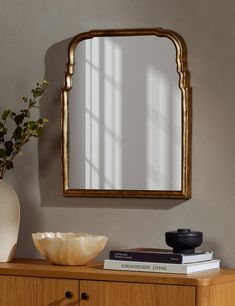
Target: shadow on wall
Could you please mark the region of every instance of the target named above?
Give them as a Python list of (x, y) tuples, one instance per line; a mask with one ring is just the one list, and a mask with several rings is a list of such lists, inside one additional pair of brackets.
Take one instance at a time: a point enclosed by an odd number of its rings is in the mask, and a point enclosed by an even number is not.
[(185, 202), (181, 200), (154, 199), (98, 198), (70, 198), (62, 196), (62, 183), (61, 160), (61, 90), (63, 86), (64, 77), (67, 58), (67, 50), (71, 38), (70, 38), (52, 45), (48, 50), (45, 57), (45, 79), (49, 80), (49, 86), (47, 92), (41, 99), (41, 116), (50, 119), (44, 134), (39, 140), (39, 145), (38, 149), (39, 157), (39, 179), (41, 198), (41, 206), (46, 207), (95, 207), (118, 208), (163, 209), (169, 209)]

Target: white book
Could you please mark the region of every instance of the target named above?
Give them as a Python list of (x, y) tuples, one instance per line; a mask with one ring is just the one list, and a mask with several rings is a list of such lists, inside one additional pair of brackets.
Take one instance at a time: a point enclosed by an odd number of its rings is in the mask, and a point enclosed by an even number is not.
[(106, 259), (104, 262), (104, 269), (115, 270), (138, 271), (147, 272), (168, 273), (189, 274), (195, 272), (205, 271), (215, 269), (220, 269), (220, 260), (215, 259), (203, 262), (192, 263), (184, 264), (175, 264), (147, 262), (127, 261)]

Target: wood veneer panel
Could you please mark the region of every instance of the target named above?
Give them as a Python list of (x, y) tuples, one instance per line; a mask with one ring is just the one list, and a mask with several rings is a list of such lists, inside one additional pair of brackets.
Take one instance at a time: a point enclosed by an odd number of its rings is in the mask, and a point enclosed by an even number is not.
[[(5, 275), (5, 276), (0, 275), (0, 306), (64, 306), (68, 306), (77, 305), (78, 297), (78, 281), (72, 280), (39, 278), (33, 277), (9, 276)], [(65, 298), (65, 291), (69, 291), (73, 292), (73, 297), (70, 299)]]
[(154, 273), (123, 271), (119, 271), (103, 270), (103, 263), (92, 263), (87, 266), (59, 266), (53, 265), (44, 260), (25, 260), (21, 259), (10, 263), (0, 263), (0, 274), (27, 276), (49, 277), (60, 278), (78, 279), (95, 280), (114, 281), (133, 282), (143, 282), (157, 284), (174, 284), (200, 286), (206, 286), (226, 283), (229, 282), (235, 282), (235, 269), (223, 269), (190, 274), (189, 275), (177, 274)]
[(81, 300), (80, 306), (119, 306), (121, 305), (130, 306), (195, 306), (195, 287), (191, 286), (162, 285), (130, 283), (112, 282), (89, 281), (80, 281), (80, 293), (85, 292), (89, 295), (87, 300)]
[(204, 287), (199, 287), (197, 290), (197, 298), (198, 306), (234, 306), (235, 304), (235, 282), (229, 282), (229, 283)]

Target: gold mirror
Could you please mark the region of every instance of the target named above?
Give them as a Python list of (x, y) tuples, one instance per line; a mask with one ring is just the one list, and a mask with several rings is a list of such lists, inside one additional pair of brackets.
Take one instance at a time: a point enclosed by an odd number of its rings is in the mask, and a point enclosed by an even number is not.
[(175, 198), (190, 198), (191, 194), (191, 91), (189, 73), (187, 67), (187, 57), (186, 46), (181, 36), (172, 31), (158, 28), (155, 29), (95, 30), (79, 34), (72, 39), (68, 51), (68, 61), (65, 74), (65, 83), (62, 92), (62, 156), (63, 178), (63, 195), (68, 196)]

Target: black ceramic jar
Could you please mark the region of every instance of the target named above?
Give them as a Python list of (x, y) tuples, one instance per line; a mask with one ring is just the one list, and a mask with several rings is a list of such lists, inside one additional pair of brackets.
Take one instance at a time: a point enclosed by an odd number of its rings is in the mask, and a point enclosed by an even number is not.
[(169, 246), (173, 248), (173, 252), (176, 253), (191, 254), (195, 252), (195, 248), (201, 245), (203, 238), (203, 233), (198, 231), (192, 231), (189, 229), (177, 229), (177, 231), (170, 231), (165, 233), (165, 237), (166, 243)]

